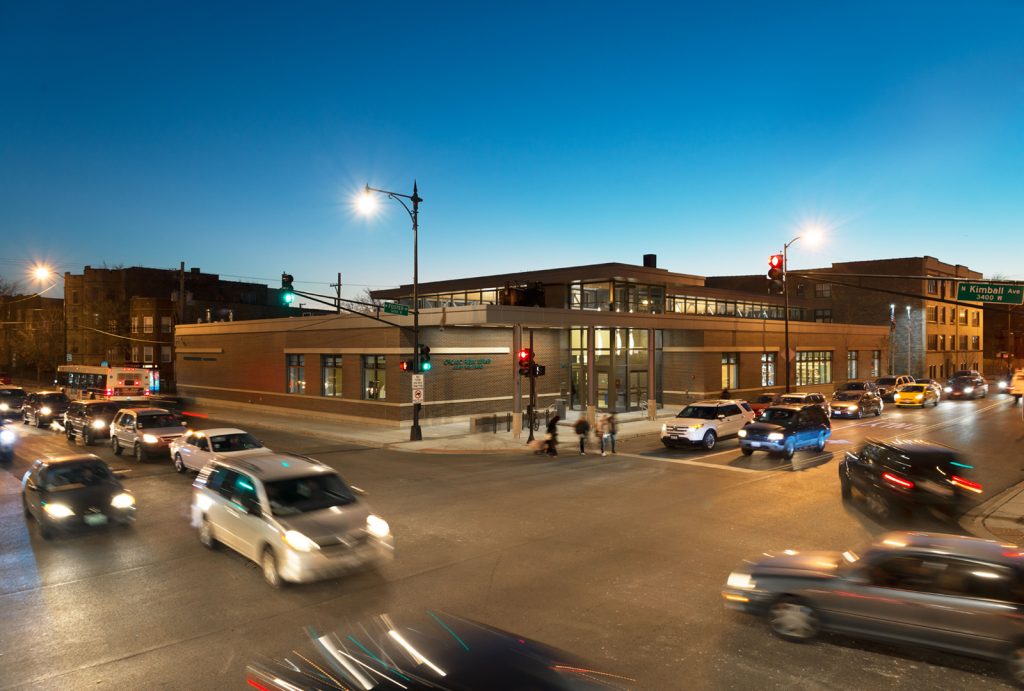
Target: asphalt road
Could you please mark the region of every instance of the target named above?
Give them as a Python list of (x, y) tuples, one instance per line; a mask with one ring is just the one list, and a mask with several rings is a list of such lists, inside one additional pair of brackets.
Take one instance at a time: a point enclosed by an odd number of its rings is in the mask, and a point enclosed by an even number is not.
[(999, 669), (985, 662), (830, 637), (808, 645), (789, 644), (770, 635), (764, 623), (723, 609), (719, 591), (728, 572), (745, 558), (772, 549), (842, 549), (859, 545), (892, 527), (960, 532), (959, 526), (930, 513), (882, 526), (856, 501), (844, 505), (839, 496), (835, 460), (866, 437), (921, 437), (965, 450), (989, 496), (1023, 479), (1021, 450), (1024, 434), (1020, 407), (1012, 408), (1003, 396), (972, 402), (945, 402), (933, 410), (887, 410), (880, 418), (837, 422), (825, 453), (799, 452), (792, 466), (760, 454), (742, 457), (734, 440), (725, 440), (712, 452), (663, 449), (655, 436), (623, 442), (616, 456), (576, 455), (570, 442), (556, 461), (534, 455), (426, 455), (367, 449), (251, 426), (270, 447), (310, 454), (339, 469), (350, 482), (366, 489), (373, 508), (391, 523), (396, 539), (396, 561), (380, 570), (325, 583), (271, 590), (257, 568), (233, 553), (202, 549), (188, 520), (191, 476), (176, 475), (167, 459), (138, 464), (99, 446), (89, 448), (115, 466), (133, 468), (127, 484), (139, 499), (137, 525), (46, 542), (21, 515), (19, 478), (32, 458), (86, 449), (69, 445), (62, 435), (12, 425), (23, 436), (15, 463), (0, 478), (0, 688), (244, 688), (244, 664), (258, 654), (284, 655), (303, 640), (306, 625), (325, 631), (378, 612), (446, 611), (535, 638), (583, 656), (598, 667), (636, 680), (627, 686), (652, 689), (749, 688), (963, 689), (1004, 686)]

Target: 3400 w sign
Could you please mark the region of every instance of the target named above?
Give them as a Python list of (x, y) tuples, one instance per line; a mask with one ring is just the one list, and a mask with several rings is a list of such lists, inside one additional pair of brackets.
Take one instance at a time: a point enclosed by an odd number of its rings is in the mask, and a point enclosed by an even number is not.
[(958, 282), (957, 300), (990, 303), (1013, 304), (1019, 305), (1024, 303), (1024, 286), (976, 282)]

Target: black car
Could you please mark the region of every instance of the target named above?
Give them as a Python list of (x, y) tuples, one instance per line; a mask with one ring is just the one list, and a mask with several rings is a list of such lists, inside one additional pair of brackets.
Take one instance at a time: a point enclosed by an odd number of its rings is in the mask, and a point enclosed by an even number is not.
[[(381, 691), (404, 689), (412, 691), (466, 691), (480, 689), (491, 691), (531, 691), (577, 690), (611, 691), (635, 686), (635, 680), (597, 669), (595, 665), (540, 642), (443, 612), (428, 611), (418, 616), (382, 614), (369, 620), (354, 622), (337, 631), (321, 633), (307, 627), (308, 640), (297, 646), (283, 659), (268, 659), (251, 662), (246, 669), (247, 683), (254, 688), (294, 691), (331, 690), (348, 688)], [(330, 678), (322, 672), (331, 669)]]
[(750, 455), (758, 449), (774, 454), (780, 454), (789, 461), (796, 451), (805, 448), (812, 448), (819, 452), (823, 450), (831, 432), (831, 426), (828, 415), (817, 403), (803, 405), (784, 405), (772, 406), (764, 410), (756, 422), (750, 423), (739, 431), (741, 452), (745, 455)]
[(896, 510), (907, 512), (915, 506), (933, 506), (955, 516), (962, 507), (964, 499), (982, 492), (982, 486), (971, 478), (973, 468), (958, 452), (941, 444), (919, 440), (892, 440), (888, 441), (868, 440), (858, 452), (847, 452), (839, 467), (841, 492), (844, 499), (851, 499), (854, 488), (864, 496), (870, 510), (885, 519)]
[(76, 401), (70, 404), (64, 416), (65, 433), (69, 441), (73, 441), (79, 436), (86, 445), (90, 445), (97, 439), (109, 439), (110, 433), (110, 424), (115, 414), (123, 407), (121, 403), (102, 400)]
[(29, 393), (26, 397), (21, 411), (23, 424), (32, 424), (38, 427), (48, 426), (55, 420), (61, 420), (70, 403), (70, 399), (61, 391), (41, 391)]
[(126, 491), (108, 465), (96, 455), (88, 454), (37, 460), (25, 474), (22, 481), (22, 497), (25, 516), (37, 520), (43, 539), (51, 539), (56, 532), (89, 529), (115, 523), (128, 526), (135, 520), (135, 500), (132, 494)]
[(27, 395), (26, 391), (22, 388), (7, 386), (0, 386), (0, 418), (4, 418), (17, 416), (20, 412), (24, 404), (24, 400)]
[(945, 396), (952, 399), (959, 398), (965, 398), (974, 399), (986, 397), (988, 393), (988, 383), (983, 377), (976, 375), (966, 375), (951, 378), (946, 384), (943, 390)]

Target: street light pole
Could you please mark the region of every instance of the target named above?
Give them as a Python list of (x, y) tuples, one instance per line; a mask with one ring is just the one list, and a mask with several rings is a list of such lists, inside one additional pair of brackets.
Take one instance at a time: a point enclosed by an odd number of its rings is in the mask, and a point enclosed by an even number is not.
[[(412, 222), (413, 238), (413, 304), (412, 308), (413, 314), (414, 353), (415, 373), (421, 374), (421, 360), (419, 336), (418, 266), (418, 207), (422, 199), (418, 194), (417, 182), (415, 180), (412, 195), (407, 195), (386, 190), (373, 188), (366, 184), (365, 191), (367, 195), (372, 192), (380, 193), (400, 203), (410, 216)], [(418, 441), (422, 439), (422, 433), (419, 421), (421, 410), (421, 402), (413, 402), (413, 422), (410, 431), (410, 441)], [(409, 200), (412, 206), (407, 205), (403, 199)]]
[(789, 295), (787, 271), (788, 271), (788, 247), (800, 239), (801, 236), (797, 236), (783, 246), (783, 285), (784, 307), (784, 346), (785, 352), (784, 356), (785, 370), (785, 393), (790, 393), (791, 369), (790, 346), (790, 318)]
[(908, 364), (907, 373), (910, 376), (912, 367), (911, 362), (912, 337), (911, 312), (911, 305), (906, 305), (907, 323), (907, 360)]

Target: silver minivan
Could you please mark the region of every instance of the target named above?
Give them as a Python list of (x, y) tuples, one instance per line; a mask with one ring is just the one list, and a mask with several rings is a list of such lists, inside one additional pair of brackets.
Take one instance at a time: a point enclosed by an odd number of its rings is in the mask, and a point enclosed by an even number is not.
[(192, 523), (198, 529), (200, 542), (210, 549), (222, 544), (261, 565), (265, 581), (278, 588), (285, 582), (305, 582), (335, 577), (361, 567), (374, 566), (393, 558), (394, 543), (388, 522), (373, 513), (365, 501), (329, 466), (304, 456), (274, 453), (256, 457), (214, 460), (202, 469), (193, 484)]

